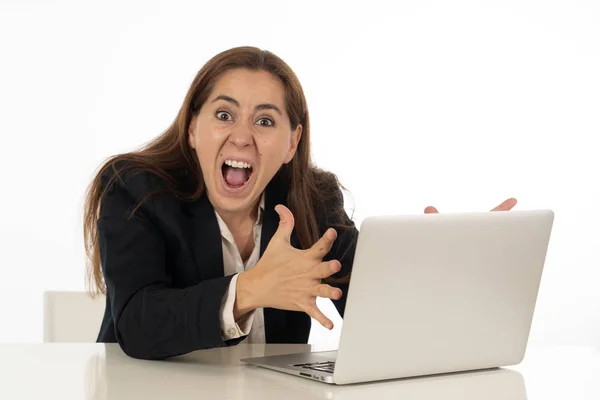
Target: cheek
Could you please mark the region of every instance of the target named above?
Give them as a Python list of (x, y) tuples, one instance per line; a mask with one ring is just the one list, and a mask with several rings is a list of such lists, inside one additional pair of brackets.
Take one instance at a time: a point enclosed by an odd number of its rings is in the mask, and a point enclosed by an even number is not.
[(278, 161), (284, 159), (289, 149), (289, 137), (284, 133), (278, 133), (275, 135), (270, 135), (267, 137), (258, 137), (257, 142), (257, 146), (259, 151), (259, 155), (264, 159), (271, 158)]
[(201, 168), (206, 174), (212, 166), (214, 158), (215, 155), (211, 156), (211, 149), (209, 146), (210, 142), (208, 142), (201, 137), (197, 137), (195, 142), (196, 146), (195, 151), (197, 157)]
[(214, 158), (221, 147), (224, 141), (224, 135), (220, 130), (216, 129), (205, 128), (205, 129), (198, 130), (195, 138), (196, 152), (199, 158), (204, 157), (212, 157)]

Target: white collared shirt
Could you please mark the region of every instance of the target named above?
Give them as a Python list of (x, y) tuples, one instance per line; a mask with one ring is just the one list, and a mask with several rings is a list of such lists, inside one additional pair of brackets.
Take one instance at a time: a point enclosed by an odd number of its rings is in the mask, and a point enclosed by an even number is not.
[(264, 192), (259, 204), (257, 219), (253, 229), (254, 249), (245, 264), (244, 264), (239, 250), (231, 232), (219, 214), (215, 211), (222, 238), (222, 247), (224, 270), (224, 275), (226, 276), (235, 274), (230, 283), (229, 287), (222, 300), (220, 318), (222, 335), (224, 340), (234, 339), (245, 335), (249, 336), (242, 342), (251, 343), (265, 343), (264, 314), (262, 308), (257, 309), (245, 315), (237, 321), (234, 320), (233, 309), (235, 301), (236, 289), (238, 274), (244, 270), (248, 270), (255, 266), (260, 257), (260, 242), (262, 230), (262, 220), (265, 204)]

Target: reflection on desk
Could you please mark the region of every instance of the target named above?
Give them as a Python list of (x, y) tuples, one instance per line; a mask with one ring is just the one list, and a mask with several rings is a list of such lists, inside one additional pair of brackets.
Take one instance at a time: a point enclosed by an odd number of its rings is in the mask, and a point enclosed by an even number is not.
[(561, 399), (600, 400), (600, 350), (588, 347), (543, 347), (529, 350), (523, 363), (515, 367), (340, 386), (330, 385), (244, 364), (238, 361), (243, 358), (311, 351), (332, 350), (318, 346), (300, 345), (253, 345), (243, 344), (233, 347), (200, 351), (165, 361), (151, 361), (137, 360), (126, 356), (116, 344), (0, 344), (0, 399), (59, 399), (63, 400), (84, 399), (215, 399), (275, 399), (279, 400), (314, 399), (399, 399), (420, 400), (439, 399), (516, 400), (521, 399), (536, 400)]
[(161, 399), (176, 395), (178, 399), (197, 399), (200, 394), (211, 394), (211, 398), (248, 399), (330, 399), (356, 400), (360, 399), (403, 398), (414, 400), (426, 400), (435, 399), (458, 400), (505, 399), (522, 400), (527, 398), (523, 377), (518, 371), (507, 369), (495, 369), (472, 372), (450, 374), (344, 386), (329, 385), (239, 363), (239, 359), (249, 356), (284, 354), (288, 352), (310, 351), (310, 346), (301, 345), (273, 346), (258, 346), (254, 345), (225, 349), (216, 349), (200, 352), (166, 361), (143, 361), (130, 359), (115, 347), (107, 346), (104, 353), (94, 354), (88, 361), (86, 367), (86, 386), (89, 400), (128, 399), (136, 397), (147, 399)]

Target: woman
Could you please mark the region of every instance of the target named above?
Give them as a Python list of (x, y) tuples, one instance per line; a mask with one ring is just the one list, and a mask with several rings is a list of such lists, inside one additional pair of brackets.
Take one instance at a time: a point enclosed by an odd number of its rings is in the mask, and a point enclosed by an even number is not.
[(234, 345), (245, 339), (255, 343), (306, 343), (310, 332), (310, 316), (330, 330), (334, 324), (317, 309), (316, 297), (330, 298), (343, 316), (358, 231), (344, 210), (340, 185), (334, 174), (320, 170), (311, 164), (309, 117), (305, 98), (299, 81), (288, 65), (272, 53), (248, 47), (230, 49), (215, 56), (197, 74), (171, 127), (140, 151), (113, 157), (104, 164), (90, 186), (85, 207), (84, 233), (90, 262), (89, 275), (98, 292), (106, 293), (106, 309), (98, 338), (99, 342), (118, 342), (125, 353), (135, 358), (162, 359), (200, 349)]

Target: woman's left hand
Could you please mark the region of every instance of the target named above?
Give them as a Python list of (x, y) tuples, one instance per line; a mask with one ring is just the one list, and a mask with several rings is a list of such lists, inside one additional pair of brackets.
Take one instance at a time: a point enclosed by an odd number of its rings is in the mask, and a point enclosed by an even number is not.
[[(509, 198), (496, 207), (491, 210), (492, 211), (508, 211), (512, 209), (517, 203), (517, 200), (514, 198)], [(438, 211), (435, 207), (431, 206), (429, 206), (425, 208), (424, 212), (427, 213), (438, 213)]]

